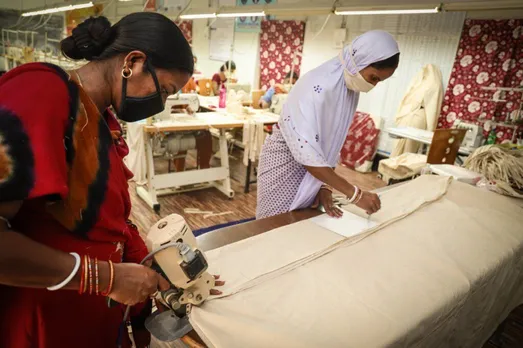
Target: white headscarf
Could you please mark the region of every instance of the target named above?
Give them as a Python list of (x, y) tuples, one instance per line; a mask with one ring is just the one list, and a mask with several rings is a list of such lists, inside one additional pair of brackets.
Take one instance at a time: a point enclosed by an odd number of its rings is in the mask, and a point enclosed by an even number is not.
[[(388, 32), (375, 30), (367, 32), (353, 40), (352, 45), (343, 49), (343, 56), (346, 66), (342, 66), (341, 60), (338, 56), (323, 64), (301, 77), (291, 91), (283, 107), (279, 122), (279, 126), (283, 136), (295, 159), (300, 163), (307, 166), (322, 167), (335, 167), (338, 161), (340, 151), (345, 139), (358, 103), (359, 93), (347, 89), (343, 72), (346, 67), (353, 75), (371, 64), (384, 60), (398, 53), (399, 49), (396, 41)], [(308, 172), (302, 182), (290, 210), (309, 207), (313, 202), (322, 184)], [(354, 55), (352, 61), (348, 54)], [(348, 52), (350, 46), (353, 52)]]

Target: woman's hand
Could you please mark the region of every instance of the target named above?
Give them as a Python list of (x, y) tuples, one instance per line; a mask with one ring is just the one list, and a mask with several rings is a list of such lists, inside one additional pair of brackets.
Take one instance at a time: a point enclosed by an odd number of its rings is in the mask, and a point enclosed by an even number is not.
[(311, 208), (316, 209), (321, 205), (324, 207), (326, 213), (331, 217), (340, 218), (343, 214), (342, 210), (337, 207), (333, 204), (332, 192), (329, 189), (321, 188), (316, 197), (315, 201)]
[(370, 215), (375, 213), (381, 209), (381, 203), (380, 199), (378, 195), (370, 192), (363, 191), (362, 196), (358, 203), (355, 205), (364, 210), (365, 210), (368, 215)]
[(153, 270), (146, 266), (130, 263), (114, 263), (114, 281), (112, 291), (108, 296), (112, 299), (120, 303), (127, 305), (134, 305), (143, 302), (150, 297), (157, 291), (163, 291), (169, 289), (170, 285), (163, 277)]

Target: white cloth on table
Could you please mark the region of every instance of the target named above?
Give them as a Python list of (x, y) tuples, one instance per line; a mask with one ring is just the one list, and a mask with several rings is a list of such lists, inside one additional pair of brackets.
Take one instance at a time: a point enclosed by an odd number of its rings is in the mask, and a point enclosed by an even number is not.
[[(436, 127), (440, 113), (443, 97), (443, 85), (441, 72), (439, 68), (432, 64), (428, 64), (414, 77), (401, 102), (395, 118), (395, 124), (399, 127), (411, 127), (433, 131)], [(418, 152), (420, 143), (410, 139), (398, 139), (390, 157), (395, 157), (407, 152), (414, 153)]]
[(143, 128), (144, 124), (139, 122), (132, 123), (127, 123), (127, 142), (129, 149), (129, 153), (124, 160), (127, 166), (134, 175), (132, 179), (134, 181), (139, 185), (144, 185), (147, 181), (147, 166), (144, 133)]
[[(190, 316), (192, 325), (208, 346), (219, 348), (252, 347), (341, 347), (480, 347), (512, 309), (523, 302), (523, 280), (520, 275), (523, 265), (523, 218), (521, 202), (438, 176), (425, 176), (401, 186), (382, 193), (382, 210), (371, 217), (379, 225), (358, 236), (346, 239), (309, 221), (287, 226), (208, 252), (209, 270), (227, 280), (222, 297), (208, 300), (200, 307), (193, 307)], [(352, 206), (347, 208), (357, 214), (363, 214)]]
[(408, 178), (420, 174), (423, 168), (427, 166), (427, 156), (425, 155), (414, 153), (406, 153), (392, 158), (381, 160), (379, 163), (378, 172), (384, 176), (385, 182), (389, 179), (399, 180)]
[(264, 123), (260, 121), (249, 120), (245, 122), (243, 129), (243, 138), (244, 152), (243, 163), (247, 166), (249, 160), (254, 163), (258, 159), (265, 140), (266, 138), (266, 134), (264, 130)]

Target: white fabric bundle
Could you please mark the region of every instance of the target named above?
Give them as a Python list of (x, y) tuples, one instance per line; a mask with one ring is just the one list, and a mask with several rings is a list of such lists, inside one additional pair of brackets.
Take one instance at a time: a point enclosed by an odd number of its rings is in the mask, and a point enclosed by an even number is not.
[(263, 122), (252, 120), (248, 120), (250, 121), (245, 122), (243, 129), (243, 138), (244, 152), (243, 163), (247, 166), (249, 160), (254, 163), (258, 159), (260, 154), (267, 135), (264, 131), (264, 126)]

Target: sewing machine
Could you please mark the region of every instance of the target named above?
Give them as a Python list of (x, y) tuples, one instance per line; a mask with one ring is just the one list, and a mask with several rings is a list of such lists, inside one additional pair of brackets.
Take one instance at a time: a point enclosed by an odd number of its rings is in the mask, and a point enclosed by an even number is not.
[(460, 129), (466, 129), (468, 130), (462, 143), (462, 146), (468, 148), (473, 148), (471, 149), (477, 148), (482, 145), (483, 137), (482, 130), (479, 126), (474, 124), (466, 123), (460, 120), (456, 120), (453, 125), (453, 128)]
[(164, 341), (173, 341), (186, 335), (192, 328), (186, 316), (187, 311), (189, 311), (191, 305), (200, 305), (206, 300), (215, 284), (215, 278), (206, 271), (208, 264), (204, 254), (198, 248), (196, 240), (191, 230), (182, 216), (176, 214), (172, 214), (157, 222), (150, 230), (147, 236), (146, 243), (149, 251), (154, 253), (154, 263), (153, 268), (170, 282), (171, 288), (165, 291), (159, 291), (155, 299), (169, 309), (165, 311), (153, 313), (146, 321), (146, 328), (158, 339)]
[(191, 115), (199, 111), (200, 105), (198, 95), (194, 94), (175, 94), (167, 98), (164, 111), (160, 115), (159, 113), (161, 119), (168, 119), (174, 111), (175, 114), (179, 110), (183, 111), (184, 110)]

